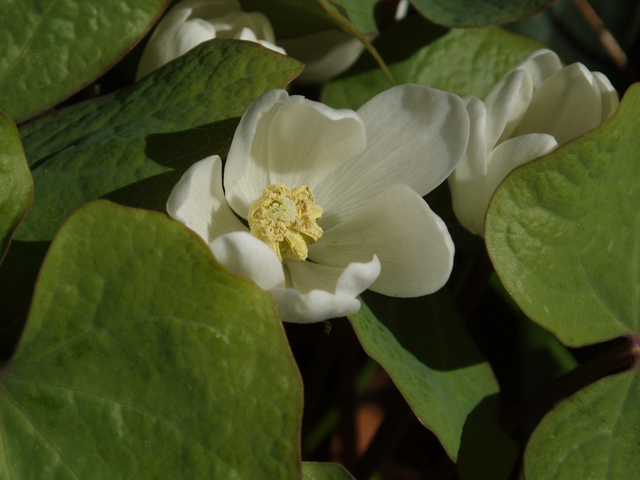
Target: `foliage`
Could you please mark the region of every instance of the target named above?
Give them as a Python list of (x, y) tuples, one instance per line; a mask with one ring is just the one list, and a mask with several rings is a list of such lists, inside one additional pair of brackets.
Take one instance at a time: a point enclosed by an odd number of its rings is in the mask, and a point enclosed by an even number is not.
[[(360, 57), (341, 77), (312, 87), (295, 84), (303, 63), (252, 42), (214, 39), (199, 45), (138, 82), (131, 82), (146, 39), (170, 2), (163, 0), (33, 0), (0, 4), (0, 181), (0, 479), (111, 478), (365, 480), (371, 478), (459, 478), (463, 480), (635, 478), (640, 467), (640, 395), (637, 366), (640, 355), (639, 283), (640, 87), (633, 84), (639, 53), (637, 2), (590, 2), (629, 55), (625, 65), (573, 2), (542, 0), (411, 0), (408, 16), (396, 19), (394, 0), (243, 0), (242, 9), (266, 14), (279, 40), (347, 33)], [(451, 279), (441, 291), (425, 297), (404, 299), (363, 292), (359, 313), (319, 325), (283, 326), (270, 295), (217, 263), (209, 247), (196, 234), (163, 214), (169, 193), (192, 164), (213, 154), (225, 158), (243, 113), (262, 93), (281, 87), (334, 107), (355, 110), (394, 84), (415, 83), (481, 99), (526, 55), (544, 46), (545, 42), (568, 63), (578, 60), (608, 74), (623, 99), (616, 114), (598, 127), (510, 173), (495, 192), (486, 216), (484, 240), (465, 231), (454, 216), (446, 183), (425, 198), (451, 234), (457, 252)], [(308, 61), (333, 62), (343, 43), (312, 51)]]
[[(612, 339), (622, 334), (637, 338), (640, 332), (636, 308), (637, 286), (636, 232), (637, 216), (637, 166), (640, 149), (638, 125), (635, 121), (640, 104), (640, 88), (636, 85), (628, 90), (617, 113), (609, 122), (548, 155), (512, 172), (495, 194), (488, 212), (485, 237), (497, 271), (507, 289), (528, 316), (551, 331), (566, 344), (577, 346)], [(601, 380), (567, 399), (546, 417), (533, 434), (525, 458), (528, 474), (533, 478), (571, 478), (579, 472), (589, 472), (599, 477), (621, 478), (633, 475), (638, 467), (635, 447), (640, 440), (636, 427), (639, 413), (636, 407), (638, 394), (637, 369)]]
[(40, 1), (36, 0), (18, 1), (9, 0), (0, 4), (0, 74), (1, 108), (17, 121), (21, 121), (57, 103), (83, 87), (105, 70), (131, 48), (158, 18), (167, 4), (167, 0), (153, 0), (113, 2), (94, 0), (87, 2), (59, 2), (52, 0)]
[(14, 123), (4, 112), (0, 111), (0, 183), (2, 187), (0, 191), (0, 263), (6, 253), (13, 233), (30, 208), (33, 197), (33, 180), (26, 161), (19, 133)]
[(270, 298), (249, 282), (232, 275), (217, 266), (208, 248), (191, 232), (159, 213), (128, 209), (102, 200), (87, 205), (74, 214), (57, 233), (42, 267), (27, 325), (11, 362), (0, 372), (0, 415), (3, 427), (2, 471), (5, 478), (39, 478), (45, 473), (54, 477), (123, 478), (133, 471), (144, 471), (145, 478), (230, 478), (237, 474), (249, 478), (296, 478), (298, 456), (297, 439), (302, 387)]

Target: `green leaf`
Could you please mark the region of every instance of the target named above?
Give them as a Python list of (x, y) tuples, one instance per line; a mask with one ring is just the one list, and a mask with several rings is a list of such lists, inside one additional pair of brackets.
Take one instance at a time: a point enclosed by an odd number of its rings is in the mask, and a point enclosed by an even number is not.
[(87, 205), (69, 218), (54, 240), (41, 270), (29, 319), (14, 358), (0, 372), (0, 425), (3, 441), (0, 451), (1, 478), (24, 479), (65, 478), (115, 479), (136, 477), (148, 479), (299, 479), (299, 424), (302, 400), (301, 381), (274, 306), (269, 296), (248, 280), (235, 276), (216, 264), (208, 247), (192, 232), (162, 214), (123, 207), (102, 200)]
[(495, 480), (507, 478), (515, 462), (517, 446), (498, 426), (499, 388), (489, 364), (484, 360), (458, 317), (450, 299), (442, 292), (421, 298), (401, 300), (368, 293), (364, 299), (377, 311), (376, 316), (364, 303), (359, 313), (349, 317), (363, 347), (368, 354), (382, 365), (394, 381), (421, 422), (437, 436), (450, 458), (456, 462), (461, 480), (480, 479)]
[(4, 112), (0, 111), (0, 264), (3, 259), (15, 230), (26, 214), (30, 207), (33, 199), (33, 179), (27, 164), (19, 133), (13, 121)]
[(483, 26), (511, 21), (535, 13), (551, 4), (555, 0), (410, 0), (416, 9), (429, 19), (439, 24), (448, 26), (465, 27)]
[(546, 416), (531, 437), (526, 452), (524, 461), (526, 478), (532, 480), (570, 480), (591, 478), (595, 479), (624, 480), (636, 478), (640, 469), (640, 457), (638, 447), (640, 443), (640, 408), (640, 383), (637, 369), (600, 380), (565, 400)]
[(300, 72), (302, 65), (292, 58), (281, 55), (252, 42), (214, 40), (202, 44), (132, 86), (109, 95), (44, 116), (21, 129), (26, 154), (33, 171), (36, 192), (32, 210), (16, 233), (16, 239), (32, 241), (50, 240), (67, 216), (81, 205), (91, 200), (103, 197), (128, 205), (164, 211), (167, 197), (185, 170), (194, 162), (213, 154), (224, 155), (228, 149), (239, 119), (251, 102), (265, 91), (283, 87)]
[(640, 125), (637, 120), (640, 110), (640, 84), (629, 89), (616, 115), (604, 125), (565, 145), (547, 156), (518, 168), (507, 177), (495, 193), (487, 213), (485, 238), (490, 256), (503, 284), (529, 317), (551, 331), (566, 345), (577, 346), (603, 341), (622, 335), (639, 332), (638, 303), (638, 267), (640, 191)]
[(142, 36), (160, 15), (168, 2), (164, 0), (64, 0), (8, 0), (0, 3), (0, 107), (17, 121), (21, 121), (59, 102), (90, 82), (126, 53)]
[[(435, 28), (430, 24), (416, 16), (405, 20), (381, 36), (374, 44), (388, 64), (390, 72), (397, 84), (416, 83), (452, 92), (463, 97), (471, 94), (483, 99), (503, 75), (531, 52), (544, 47), (540, 43), (508, 32), (499, 27), (467, 30), (453, 30), (429, 44), (414, 51), (407, 59), (407, 52), (398, 52), (398, 45), (405, 45), (404, 38)], [(322, 101), (333, 107), (357, 109), (374, 96), (392, 86), (381, 71), (374, 69), (338, 79), (328, 84), (323, 91)]]
[(302, 467), (302, 480), (354, 480), (354, 477), (343, 467), (341, 465), (329, 463), (307, 462), (303, 462)]

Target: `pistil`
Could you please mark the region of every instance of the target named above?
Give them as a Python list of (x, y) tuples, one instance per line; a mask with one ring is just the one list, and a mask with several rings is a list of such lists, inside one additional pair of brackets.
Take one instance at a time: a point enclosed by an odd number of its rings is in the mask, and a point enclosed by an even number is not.
[(281, 261), (285, 257), (290, 256), (298, 260), (305, 260), (308, 255), (308, 245), (314, 243), (321, 238), (323, 231), (321, 227), (317, 225), (317, 220), (322, 216), (322, 208), (314, 204), (315, 197), (309, 186), (305, 185), (297, 187), (292, 191), (283, 184), (272, 184), (262, 192), (262, 196), (251, 205), (248, 216), (248, 222), (251, 230), (251, 234), (265, 242), (278, 256)]

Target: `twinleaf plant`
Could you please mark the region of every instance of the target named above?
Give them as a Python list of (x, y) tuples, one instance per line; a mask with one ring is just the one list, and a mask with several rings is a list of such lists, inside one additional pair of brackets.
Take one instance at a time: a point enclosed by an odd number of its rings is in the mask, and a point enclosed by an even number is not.
[(217, 265), (207, 247), (191, 232), (159, 213), (125, 208), (103, 200), (88, 204), (69, 218), (52, 243), (42, 269), (27, 322), (15, 354), (0, 374), (0, 416), (2, 420), (2, 474), (4, 478), (122, 478), (137, 470), (149, 478), (230, 478), (235, 475), (247, 478), (294, 478), (298, 469), (297, 437), (302, 386), (271, 299), (248, 281), (234, 276)]
[[(609, 122), (551, 154), (513, 172), (496, 192), (487, 216), (487, 245), (499, 275), (508, 291), (530, 317), (551, 331), (566, 344), (577, 346), (605, 341), (620, 336), (628, 336), (630, 345), (613, 351), (606, 359), (614, 365), (623, 360), (628, 348), (637, 352), (640, 332), (636, 308), (637, 288), (637, 174), (640, 129), (635, 121), (640, 103), (640, 90), (635, 85), (626, 94), (617, 113)], [(617, 478), (634, 474), (638, 464), (635, 448), (640, 438), (636, 428), (640, 414), (635, 406), (639, 395), (636, 369), (601, 380), (564, 401), (545, 418), (531, 438), (525, 459), (526, 472), (534, 478), (572, 478), (577, 469), (592, 472), (595, 476)]]
[[(640, 469), (638, 258), (640, 103), (636, 2), (588, 2), (432, 0), (182, 0), (177, 11), (167, 0), (10, 0), (0, 4), (0, 406), (0, 480), (104, 479), (329, 480), (408, 479), (523, 480), (632, 479)], [(454, 174), (454, 194), (469, 181), (491, 202), (472, 233), (455, 216), (448, 179)], [(514, 139), (527, 149), (527, 134), (548, 142), (547, 155), (520, 166), (521, 150), (500, 160), (516, 170), (491, 178), (491, 153)], [(148, 51), (157, 69), (135, 81), (141, 57)], [(154, 26), (162, 18), (164, 35), (154, 37)]]

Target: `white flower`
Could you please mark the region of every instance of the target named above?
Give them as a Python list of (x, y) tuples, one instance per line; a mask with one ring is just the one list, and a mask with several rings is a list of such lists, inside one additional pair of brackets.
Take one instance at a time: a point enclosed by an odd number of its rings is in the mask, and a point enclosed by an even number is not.
[[(387, 295), (406, 297), (426, 295), (439, 289), (447, 281), (452, 267), (454, 247), (445, 225), (421, 198), (446, 179), (462, 156), (468, 140), (469, 117), (459, 96), (418, 85), (405, 85), (382, 92), (357, 111), (334, 109), (278, 89), (259, 97), (244, 114), (235, 133), (224, 170), (224, 192), (220, 157), (212, 156), (198, 162), (187, 171), (171, 193), (167, 206), (168, 214), (193, 230), (209, 244), (217, 260), (235, 273), (249, 278), (272, 295), (283, 320), (305, 324), (356, 313), (361, 306), (356, 296), (368, 288)], [(239, 218), (249, 221), (249, 228)]]
[(473, 233), (482, 235), (484, 231), (484, 218), (491, 197), (502, 180), (516, 167), (550, 152), (557, 147), (599, 125), (614, 113), (618, 105), (618, 96), (610, 82), (602, 73), (589, 71), (584, 65), (577, 63), (564, 67), (555, 53), (544, 49), (533, 52), (503, 77), (487, 96), (484, 103), (475, 97), (464, 98), (470, 117), (471, 125), (469, 146), (461, 162), (449, 179), (455, 213), (461, 224)]
[(174, 6), (164, 18), (159, 22), (144, 51), (139, 64), (136, 79), (140, 79), (203, 42), (216, 38), (221, 39), (236, 39), (256, 42), (279, 53), (286, 54), (282, 48), (275, 46), (275, 36), (270, 22), (262, 13), (256, 12), (247, 13), (241, 11), (240, 3), (236, 0), (184, 0)]
[(347, 70), (358, 58), (365, 48), (362, 42), (357, 38), (341, 30), (325, 30), (287, 39), (279, 39), (278, 44), (285, 48), (289, 55), (305, 64), (303, 71), (294, 81), (308, 84), (326, 82)]

